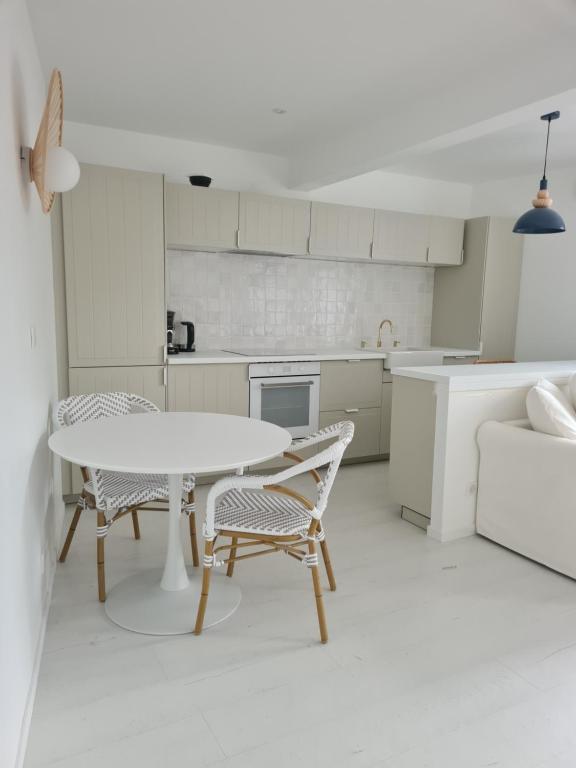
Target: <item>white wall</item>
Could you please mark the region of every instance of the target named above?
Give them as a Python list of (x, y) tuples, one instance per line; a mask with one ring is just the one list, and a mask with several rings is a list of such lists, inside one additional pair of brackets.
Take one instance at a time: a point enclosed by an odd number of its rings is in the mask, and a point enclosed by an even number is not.
[[(40, 120), (46, 89), (24, 0), (3, 0), (0, 4), (0, 338), (4, 367), (0, 391), (3, 414), (0, 435), (0, 532), (0, 602), (3, 608), (0, 623), (0, 765), (9, 768), (20, 763), (32, 700), (55, 557), (55, 537), (60, 527), (63, 512), (59, 484), (46, 443), (52, 402), (56, 392), (51, 250), (49, 217), (42, 214), (34, 187), (22, 181), (19, 153), (20, 142), (32, 144)], [(35, 328), (36, 346), (30, 347), (29, 327)]]
[(462, 217), (468, 216), (472, 191), (468, 185), (376, 171), (306, 193), (288, 187), (289, 170), (287, 161), (281, 157), (231, 148), (66, 121), (64, 133), (64, 144), (83, 162), (164, 173), (169, 181), (186, 182), (189, 174), (202, 174), (211, 176), (215, 187), (236, 190), (247, 190), (338, 203), (412, 212)]
[[(525, 236), (516, 344), (516, 359), (521, 360), (559, 360), (576, 359), (576, 170), (557, 171), (553, 169), (549, 175), (550, 192), (556, 209), (564, 218), (567, 230), (562, 234)], [(516, 217), (529, 208), (538, 186), (538, 171), (531, 175), (478, 185), (472, 192), (472, 216), (499, 215)]]

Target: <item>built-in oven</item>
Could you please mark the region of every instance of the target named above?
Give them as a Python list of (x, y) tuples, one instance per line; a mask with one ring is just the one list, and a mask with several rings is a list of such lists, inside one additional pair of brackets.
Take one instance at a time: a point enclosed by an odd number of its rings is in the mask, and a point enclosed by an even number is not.
[(319, 400), (320, 364), (313, 362), (276, 362), (274, 363), (253, 363), (249, 365), (250, 395), (249, 412), (251, 418), (267, 421), (287, 429), (294, 438), (303, 438), (318, 430), (319, 422)]

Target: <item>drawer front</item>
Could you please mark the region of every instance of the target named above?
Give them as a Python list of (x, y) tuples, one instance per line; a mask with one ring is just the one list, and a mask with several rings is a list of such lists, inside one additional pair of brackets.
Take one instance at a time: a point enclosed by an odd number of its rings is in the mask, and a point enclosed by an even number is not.
[(320, 428), (342, 421), (352, 421), (355, 426), (354, 438), (344, 454), (345, 459), (375, 456), (380, 455), (380, 429), (381, 415), (380, 408), (360, 409), (357, 413), (347, 413), (342, 410), (329, 411), (320, 413)]
[(474, 364), (478, 360), (478, 356), (462, 356), (460, 357), (444, 357), (443, 365), (469, 365)]
[(320, 396), (320, 411), (327, 411), (344, 410), (350, 408), (380, 408), (381, 398), (383, 360), (337, 361), (330, 361), (321, 363)]

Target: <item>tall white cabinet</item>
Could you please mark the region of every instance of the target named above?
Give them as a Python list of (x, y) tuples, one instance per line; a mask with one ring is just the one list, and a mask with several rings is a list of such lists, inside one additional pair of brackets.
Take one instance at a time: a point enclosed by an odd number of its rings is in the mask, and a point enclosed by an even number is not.
[(481, 348), (481, 360), (510, 360), (514, 358), (515, 337), (522, 257), (523, 237), (512, 232), (513, 220), (505, 218), (483, 217), (466, 221), (464, 233), (464, 260), (461, 266), (436, 270), (435, 274), (431, 340), (433, 345), (461, 348)]
[(63, 196), (63, 225), (66, 283), (67, 326), (69, 367), (79, 367), (137, 365), (162, 365), (164, 342), (164, 256), (163, 177), (159, 175), (83, 164), (79, 184)]

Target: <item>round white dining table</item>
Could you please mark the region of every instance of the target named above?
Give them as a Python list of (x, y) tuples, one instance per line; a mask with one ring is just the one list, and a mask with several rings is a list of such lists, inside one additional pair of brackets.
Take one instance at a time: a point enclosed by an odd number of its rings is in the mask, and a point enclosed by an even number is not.
[[(164, 569), (148, 569), (124, 580), (110, 590), (105, 605), (107, 616), (117, 624), (131, 631), (155, 635), (185, 634), (193, 631), (201, 584), (201, 568), (186, 568), (180, 531), (181, 504), (183, 475), (228, 472), (257, 464), (279, 455), (289, 447), (292, 439), (289, 431), (267, 422), (231, 415), (188, 412), (162, 412), (109, 417), (76, 424), (55, 432), (49, 439), (49, 448), (62, 458), (78, 465), (120, 472), (168, 475), (169, 513), (166, 555)], [(216, 573), (211, 584), (205, 626), (213, 625), (229, 617), (238, 607), (241, 597), (240, 589), (232, 580)]]

